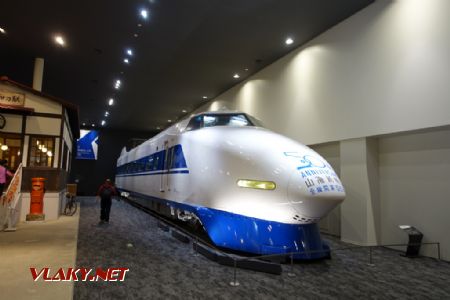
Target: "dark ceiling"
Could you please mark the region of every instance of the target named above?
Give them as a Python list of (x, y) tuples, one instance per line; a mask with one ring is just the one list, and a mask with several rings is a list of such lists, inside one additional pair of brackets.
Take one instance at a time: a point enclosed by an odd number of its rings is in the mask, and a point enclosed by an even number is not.
[[(6, 34), (0, 34), (0, 74), (27, 85), (32, 85), (34, 57), (43, 57), (45, 61), (43, 91), (80, 105), (80, 123), (99, 125), (104, 118), (107, 127), (140, 130), (151, 130), (168, 125), (168, 119), (175, 120), (183, 115), (182, 110), (189, 112), (206, 101), (203, 97), (213, 98), (222, 92), (371, 3), (373, 0), (198, 0), (85, 1), (47, 0), (33, 1), (15, 0), (0, 2), (0, 27), (6, 30)], [(60, 34), (67, 40), (64, 47), (58, 46), (53, 39), (55, 34)], [(127, 66), (123, 61), (129, 46), (134, 52)], [(143, 7), (149, 11), (148, 19), (144, 20), (139, 13)], [(123, 82), (119, 90), (114, 90), (114, 82), (117, 78)], [(116, 101), (112, 107), (108, 107), (107, 101), (112, 96)], [(285, 45), (286, 37), (293, 37), (293, 45)], [(110, 116), (105, 119), (104, 115), (106, 110), (110, 111)], [(232, 78), (235, 73), (242, 75), (239, 79)]]

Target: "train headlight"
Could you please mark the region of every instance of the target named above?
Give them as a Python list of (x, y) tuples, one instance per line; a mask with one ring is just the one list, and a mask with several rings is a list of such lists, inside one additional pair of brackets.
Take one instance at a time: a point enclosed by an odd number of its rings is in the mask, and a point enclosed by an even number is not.
[(247, 180), (249, 179), (241, 179), (237, 181), (237, 185), (240, 187), (247, 188), (259, 189), (268, 190), (273, 190), (276, 188), (276, 184), (274, 182), (270, 181), (249, 180)]

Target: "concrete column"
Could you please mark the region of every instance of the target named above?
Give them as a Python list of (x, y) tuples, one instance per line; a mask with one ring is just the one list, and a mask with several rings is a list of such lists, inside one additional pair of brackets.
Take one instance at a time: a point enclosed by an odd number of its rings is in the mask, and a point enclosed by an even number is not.
[(340, 142), (341, 164), (341, 179), (345, 187), (347, 196), (341, 207), (341, 240), (360, 245), (376, 245), (380, 239), (380, 207), (379, 190), (378, 167), (378, 144), (377, 139), (367, 138), (359, 138)]
[(44, 68), (44, 59), (42, 58), (36, 58), (35, 60), (33, 78), (33, 89), (40, 91), (42, 91), (43, 74)]

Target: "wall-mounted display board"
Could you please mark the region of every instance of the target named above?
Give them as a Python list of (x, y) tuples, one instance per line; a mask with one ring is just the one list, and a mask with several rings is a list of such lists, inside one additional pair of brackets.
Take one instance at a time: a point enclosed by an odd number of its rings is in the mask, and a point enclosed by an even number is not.
[(98, 146), (98, 138), (99, 134), (97, 130), (80, 130), (80, 139), (77, 140), (77, 152), (76, 159), (97, 160)]

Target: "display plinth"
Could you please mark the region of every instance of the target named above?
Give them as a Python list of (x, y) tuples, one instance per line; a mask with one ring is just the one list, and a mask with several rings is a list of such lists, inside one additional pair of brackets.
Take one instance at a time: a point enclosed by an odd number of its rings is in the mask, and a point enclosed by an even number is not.
[(26, 219), (26, 221), (44, 221), (45, 219), (45, 214), (27, 214)]

